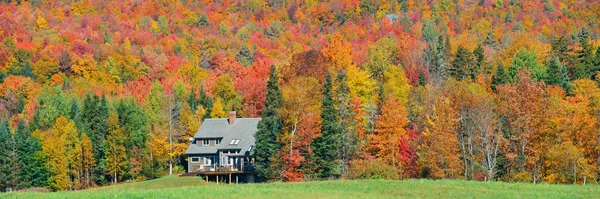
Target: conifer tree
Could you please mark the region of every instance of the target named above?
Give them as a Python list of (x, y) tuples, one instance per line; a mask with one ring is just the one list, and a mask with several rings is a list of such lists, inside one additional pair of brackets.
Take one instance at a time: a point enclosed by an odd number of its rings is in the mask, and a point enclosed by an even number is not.
[(11, 157), (12, 149), (14, 144), (12, 139), (10, 129), (7, 121), (2, 120), (0, 123), (0, 191), (4, 192), (5, 191), (14, 187), (11, 186), (11, 173), (10, 171), (14, 169), (11, 161)]
[(468, 51), (465, 47), (461, 46), (459, 46), (456, 53), (454, 61), (452, 62), (452, 66), (450, 69), (450, 75), (453, 77), (458, 80), (462, 80), (468, 77), (474, 76), (473, 75), (474, 70), (473, 67), (473, 60), (472, 53)]
[(254, 61), (254, 54), (250, 50), (246, 44), (242, 44), (240, 51), (236, 54), (235, 59), (241, 64), (246, 67), (251, 65)]
[(567, 70), (562, 63), (561, 64), (557, 57), (553, 57), (550, 61), (547, 68), (547, 78), (546, 83), (552, 85), (560, 86), (563, 87), (568, 93), (571, 89), (571, 86), (568, 75), (568, 71)]
[(278, 113), (278, 111), (282, 104), (283, 98), (278, 85), (278, 77), (276, 71), (275, 66), (271, 66), (270, 76), (267, 85), (267, 93), (265, 103), (265, 107), (261, 115), (262, 119), (258, 124), (258, 130), (254, 135), (256, 142), (253, 154), (255, 158), (255, 162), (254, 166), (258, 176), (263, 178), (265, 180), (269, 180), (275, 178), (277, 174), (276, 170), (271, 169), (271, 163), (274, 162), (273, 158), (282, 146), (277, 142), (277, 138), (282, 132), (282, 121)]
[(14, 136), (17, 149), (19, 159), (17, 163), (19, 170), (19, 181), (18, 188), (37, 187), (42, 187), (46, 185), (47, 177), (46, 178), (47, 172), (45, 169), (43, 160), (39, 156), (39, 152), (41, 148), (37, 139), (32, 136), (27, 125), (23, 120), (19, 120)]
[(353, 118), (355, 114), (351, 109), (350, 89), (347, 83), (347, 77), (346, 73), (342, 70), (340, 70), (337, 75), (336, 80), (337, 86), (335, 90), (335, 106), (338, 119), (339, 117), (338, 125), (340, 128), (340, 145), (339, 152), (341, 160), (341, 172), (343, 175), (346, 171), (346, 167), (350, 161), (354, 160), (358, 156), (357, 152), (358, 148), (358, 140), (357, 134), (353, 126)]
[(500, 63), (500, 64), (497, 68), (492, 80), (491, 87), (494, 90), (496, 90), (497, 86), (504, 84), (508, 82), (504, 66)]
[(315, 163), (317, 165), (316, 172), (317, 175), (322, 178), (339, 177), (341, 173), (339, 165), (340, 158), (338, 151), (340, 146), (340, 142), (339, 138), (340, 134), (340, 129), (338, 125), (338, 121), (334, 105), (331, 75), (327, 74), (326, 80), (323, 93), (321, 118), (322, 122), (321, 131), (321, 135), (315, 139), (313, 143)]

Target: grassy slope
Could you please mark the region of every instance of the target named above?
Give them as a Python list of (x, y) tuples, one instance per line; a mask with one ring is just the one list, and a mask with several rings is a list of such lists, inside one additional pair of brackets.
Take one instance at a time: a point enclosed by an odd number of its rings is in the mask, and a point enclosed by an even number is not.
[(554, 198), (596, 198), (600, 196), (600, 186), (548, 185), (541, 185), (506, 183), (494, 183), (442, 180), (437, 181), (425, 180), (392, 181), (380, 180), (348, 181), (323, 181), (317, 182), (283, 183), (230, 185), (217, 185), (203, 182), (200, 178), (171, 176), (158, 179), (135, 183), (128, 183), (74, 192), (40, 193), (18, 193), (0, 194), (0, 198), (74, 198), (78, 199), (89, 198), (307, 198), (311, 199), (320, 198), (541, 198), (545, 199)]

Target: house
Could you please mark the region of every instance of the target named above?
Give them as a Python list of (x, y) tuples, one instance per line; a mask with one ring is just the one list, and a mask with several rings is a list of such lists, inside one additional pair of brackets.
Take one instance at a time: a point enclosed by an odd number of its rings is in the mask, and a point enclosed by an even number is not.
[(205, 120), (193, 138), (190, 138), (191, 143), (186, 152), (188, 163), (188, 172), (183, 175), (203, 176), (208, 182), (209, 179), (219, 182), (219, 176), (222, 181), (233, 182), (254, 182), (254, 170), (252, 166), (254, 161), (251, 155), (255, 142), (254, 134), (257, 130), (257, 126), (261, 118), (236, 118), (236, 112), (229, 112), (229, 118), (209, 119)]

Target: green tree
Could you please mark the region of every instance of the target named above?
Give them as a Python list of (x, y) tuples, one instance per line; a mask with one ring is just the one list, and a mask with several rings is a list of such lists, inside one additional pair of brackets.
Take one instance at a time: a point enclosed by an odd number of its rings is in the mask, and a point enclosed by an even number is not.
[(327, 74), (326, 80), (323, 93), (321, 118), (322, 122), (321, 131), (321, 135), (315, 139), (313, 143), (315, 164), (317, 164), (316, 173), (320, 178), (339, 177), (341, 173), (340, 166), (340, 158), (338, 153), (340, 145), (340, 129), (338, 125), (338, 121), (336, 111), (334, 105), (331, 75)]
[(197, 25), (199, 26), (203, 26), (207, 27), (211, 26), (210, 22), (209, 22), (207, 17), (206, 14), (207, 13), (202, 13), (198, 19)]
[(486, 64), (484, 58), (484, 50), (481, 45), (479, 45), (474, 49), (473, 53), (474, 59), (474, 64), (473, 69), (471, 72), (471, 77), (474, 81), (477, 74), (485, 72), (486, 73), (488, 72), (486, 66)]
[(13, 152), (13, 148), (15, 147), (14, 141), (11, 136), (11, 132), (7, 121), (2, 120), (0, 123), (0, 183), (0, 191), (4, 192), (5, 191), (10, 190), (15, 188), (14, 180), (13, 178), (15, 177), (12, 171), (13, 171), (15, 167), (14, 162), (12, 162), (14, 156)]
[(462, 46), (459, 46), (456, 52), (454, 61), (452, 62), (452, 66), (449, 71), (451, 76), (458, 80), (462, 80), (469, 77), (473, 77), (475, 69), (474, 70), (473, 59), (473, 55), (469, 50)]
[(514, 58), (509, 67), (508, 75), (508, 79), (511, 83), (517, 81), (517, 76), (519, 69), (523, 68), (527, 69), (531, 71), (531, 75), (535, 81), (544, 80), (546, 76), (546, 72), (544, 68), (537, 63), (538, 56), (536, 52), (525, 49), (520, 49), (517, 53)]
[(492, 90), (496, 90), (497, 86), (508, 83), (507, 76), (505, 71), (505, 67), (504, 67), (501, 62), (497, 67), (496, 72), (493, 77), (491, 85)]
[(14, 136), (18, 154), (19, 160), (17, 163), (17, 168), (19, 168), (19, 188), (38, 187), (43, 187), (47, 186), (47, 175), (48, 171), (44, 165), (45, 163), (40, 153), (41, 149), (37, 138), (33, 137), (27, 125), (23, 120), (19, 120)]
[(96, 167), (94, 171), (94, 179), (96, 183), (101, 185), (106, 183), (104, 175), (106, 172), (105, 158), (104, 157), (106, 135), (108, 134), (108, 119), (109, 113), (107, 101), (104, 95), (101, 98), (94, 94), (88, 93), (85, 97), (83, 105), (82, 114), (83, 131), (86, 133), (92, 142), (93, 154), (96, 161)]
[(337, 124), (340, 128), (340, 138), (339, 136), (340, 145), (339, 152), (341, 160), (341, 173), (344, 174), (347, 172), (346, 168), (350, 162), (359, 158), (358, 149), (359, 142), (357, 133), (353, 124), (355, 124), (354, 117), (355, 114), (352, 109), (350, 94), (350, 89), (347, 83), (347, 75), (342, 69), (337, 73), (336, 82), (337, 86), (335, 90), (335, 96), (334, 100), (336, 113), (339, 120)]
[(275, 67), (272, 65), (269, 79), (267, 83), (267, 93), (265, 103), (265, 107), (261, 115), (262, 119), (258, 124), (258, 129), (254, 136), (256, 140), (255, 148), (252, 155), (255, 157), (255, 162), (254, 166), (258, 176), (268, 180), (275, 178), (277, 174), (276, 170), (271, 169), (271, 163), (275, 161), (272, 157), (278, 152), (281, 147), (281, 144), (277, 142), (277, 138), (282, 132), (282, 121), (278, 113), (278, 111), (282, 105), (283, 97), (280, 91), (278, 83), (278, 78)]
[(254, 62), (254, 54), (250, 50), (246, 44), (242, 44), (241, 48), (240, 49), (236, 55), (235, 58), (238, 62), (244, 66), (248, 67), (249, 66)]
[(552, 85), (559, 86), (563, 87), (568, 93), (572, 88), (572, 87), (569, 80), (568, 73), (568, 72), (565, 66), (559, 61), (558, 57), (554, 57), (548, 62), (546, 83)]

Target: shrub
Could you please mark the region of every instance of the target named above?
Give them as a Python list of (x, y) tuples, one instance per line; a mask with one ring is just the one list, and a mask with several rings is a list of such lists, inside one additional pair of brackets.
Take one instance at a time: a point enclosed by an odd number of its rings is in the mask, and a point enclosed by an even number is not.
[(344, 178), (351, 179), (399, 179), (399, 171), (395, 168), (384, 161), (380, 159), (375, 159), (373, 160), (359, 160), (355, 161), (350, 164), (349, 172), (345, 174)]

